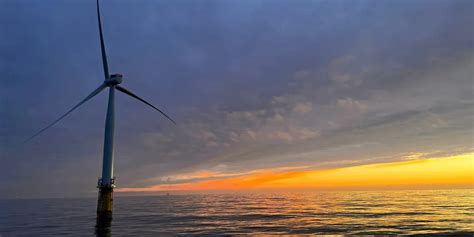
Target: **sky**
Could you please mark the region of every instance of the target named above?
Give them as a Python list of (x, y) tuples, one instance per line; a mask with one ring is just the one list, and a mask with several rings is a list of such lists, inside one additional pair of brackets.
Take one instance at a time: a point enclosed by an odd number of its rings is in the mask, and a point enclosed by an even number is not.
[[(364, 188), (393, 186), (442, 187), (473, 187), (474, 103), (473, 99), (474, 51), (474, 2), (469, 0), (366, 1), (214, 0), (193, 1), (103, 0), (100, 4), (110, 72), (124, 74), (123, 86), (166, 112), (177, 122), (176, 126), (148, 107), (122, 94), (116, 95), (115, 176), (119, 191), (195, 190), (264, 188)], [(93, 196), (97, 194), (96, 183), (101, 171), (103, 136), (108, 92), (102, 92), (42, 135), (25, 144), (21, 142), (53, 121), (99, 86), (103, 79), (99, 43), (95, 1), (23, 0), (1, 0), (0, 5), (0, 153), (0, 198)], [(388, 183), (377, 183), (375, 177), (380, 177)], [(396, 173), (401, 179), (392, 180)]]

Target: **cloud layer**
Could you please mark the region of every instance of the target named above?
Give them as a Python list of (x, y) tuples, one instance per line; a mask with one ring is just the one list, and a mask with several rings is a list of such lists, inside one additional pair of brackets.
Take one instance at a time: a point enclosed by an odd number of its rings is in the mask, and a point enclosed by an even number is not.
[[(116, 176), (120, 187), (144, 187), (166, 183), (169, 177), (197, 173), (203, 170), (216, 173), (235, 174), (285, 167), (302, 167), (329, 168), (403, 160), (410, 154), (423, 153), (427, 157), (472, 152), (473, 136), (473, 94), (472, 90), (474, 32), (472, 28), (474, 5), (472, 1), (361, 1), (348, 6), (346, 1), (209, 1), (172, 2), (141, 1), (131, 4), (126, 1), (103, 1), (103, 21), (111, 71), (125, 74), (123, 85), (172, 115), (179, 125), (174, 126), (146, 107), (122, 95), (117, 96)], [(12, 197), (89, 195), (96, 192), (94, 185), (101, 169), (102, 143), (106, 101), (106, 92), (92, 100), (33, 142), (20, 146), (15, 145), (56, 118), (95, 88), (102, 79), (94, 2), (83, 1), (63, 2), (50, 0), (38, 2), (5, 1), (0, 8), (0, 71), (2, 75), (0, 144), (1, 162), (0, 192)]]

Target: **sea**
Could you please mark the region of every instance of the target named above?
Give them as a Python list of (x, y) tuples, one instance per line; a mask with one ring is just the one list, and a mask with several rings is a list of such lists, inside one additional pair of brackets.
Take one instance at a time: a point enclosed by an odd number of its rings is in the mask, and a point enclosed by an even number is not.
[(105, 220), (96, 220), (96, 198), (36, 199), (0, 200), (0, 237), (19, 236), (134, 236), (217, 235), (229, 236), (238, 235), (414, 235), (433, 235), (474, 236), (474, 189), (459, 189), (455, 190), (368, 191), (363, 191), (259, 192), (242, 192), (219, 194), (175, 194), (148, 196), (130, 196), (116, 195), (114, 199), (114, 211), (112, 219)]

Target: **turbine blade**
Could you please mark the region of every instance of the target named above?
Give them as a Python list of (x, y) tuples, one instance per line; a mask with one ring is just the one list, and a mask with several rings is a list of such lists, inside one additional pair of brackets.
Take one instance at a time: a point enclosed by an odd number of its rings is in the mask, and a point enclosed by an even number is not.
[(159, 112), (168, 119), (175, 124), (177, 123), (172, 119), (165, 113), (151, 104), (144, 100), (139, 97), (126, 89), (125, 88), (118, 85), (114, 87), (116, 88), (116, 89), (136, 99), (150, 106)]
[(104, 75), (107, 80), (109, 77), (109, 73), (107, 59), (105, 47), (105, 43), (104, 42), (102, 28), (101, 21), (99, 4), (99, 0), (97, 0), (97, 9), (98, 21), (100, 37), (100, 41), (102, 60), (104, 72)]
[(54, 121), (46, 127), (42, 129), (38, 132), (24, 141), (24, 143), (25, 143), (31, 140), (46, 130), (51, 127), (69, 114), (74, 110), (87, 101), (99, 93), (105, 88), (108, 87), (104, 84), (103, 84), (100, 86), (91, 93), (84, 99), (63, 115), (56, 120)]

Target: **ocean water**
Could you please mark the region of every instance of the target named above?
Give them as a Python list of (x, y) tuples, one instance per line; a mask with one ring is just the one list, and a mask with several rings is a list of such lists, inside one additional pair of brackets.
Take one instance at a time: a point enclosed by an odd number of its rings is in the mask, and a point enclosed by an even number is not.
[(325, 235), (354, 234), (376, 235), (381, 234), (455, 234), (473, 236), (474, 230), (474, 190), (376, 191), (267, 193), (210, 194), (182, 195), (170, 195), (127, 197), (116, 195), (114, 202), (114, 215), (111, 221), (97, 222), (95, 212), (96, 198), (69, 199), (0, 200), (0, 236), (52, 236), (56, 235), (85, 236), (138, 236), (187, 235), (228, 235), (251, 234), (321, 234)]

